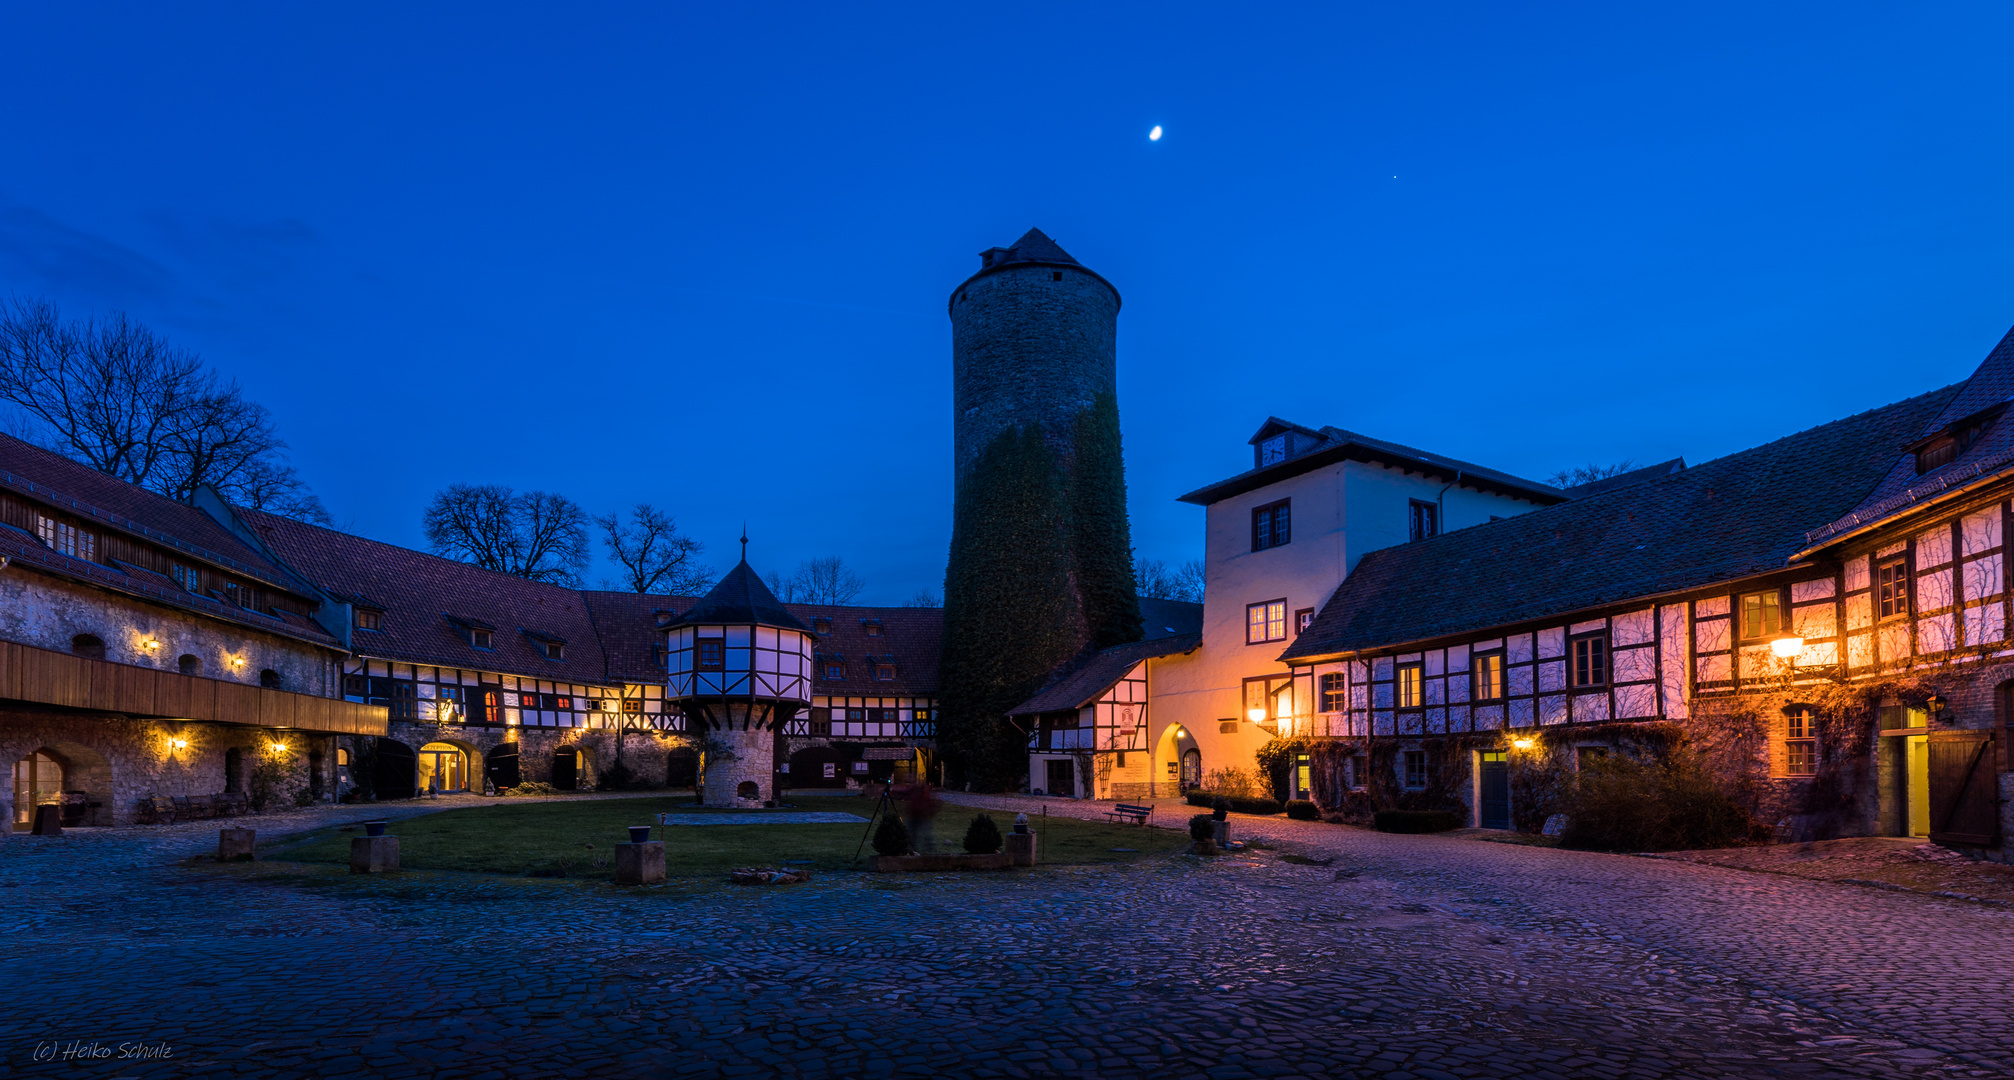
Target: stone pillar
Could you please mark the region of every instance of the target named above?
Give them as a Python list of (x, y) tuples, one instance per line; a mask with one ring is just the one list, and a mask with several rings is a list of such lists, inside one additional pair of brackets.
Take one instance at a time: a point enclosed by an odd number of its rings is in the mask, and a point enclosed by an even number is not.
[[(769, 790), (774, 781), (774, 734), (766, 729), (712, 731), (709, 735), (710, 748), (704, 778), (704, 805), (712, 807), (760, 807), (764, 799), (774, 797)], [(743, 784), (754, 784), (752, 799), (742, 792)]]
[(1015, 832), (1004, 837), (1005, 844), (1004, 851), (1010, 858), (1011, 864), (1018, 867), (1037, 865), (1037, 836), (1033, 832), (1023, 833)]
[(661, 884), (666, 881), (665, 843), (660, 841), (615, 845), (615, 880), (618, 885), (633, 886)]
[(218, 861), (249, 861), (255, 859), (256, 830), (249, 828), (238, 828), (226, 827), (219, 830)]
[(365, 874), (395, 872), (400, 869), (400, 857), (399, 842), (397, 836), (356, 837), (352, 839), (350, 867), (352, 874)]

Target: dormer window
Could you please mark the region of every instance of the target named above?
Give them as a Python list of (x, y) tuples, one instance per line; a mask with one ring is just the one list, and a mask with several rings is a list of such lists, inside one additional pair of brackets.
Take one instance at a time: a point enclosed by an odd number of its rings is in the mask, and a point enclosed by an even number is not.
[(1960, 420), (1913, 446), (1917, 475), (1923, 475), (1949, 464), (1976, 443), (1984, 433), (2001, 406)]
[(85, 561), (93, 561), (95, 553), (95, 536), (90, 532), (50, 517), (37, 516), (37, 534), (51, 549), (62, 554)]
[(548, 641), (544, 643), (544, 654), (547, 659), (556, 661), (564, 659), (564, 644), (556, 641)]
[(813, 631), (817, 634), (822, 636), (831, 634), (832, 620), (828, 617), (814, 617), (812, 620)]
[(1288, 449), (1288, 437), (1286, 433), (1281, 433), (1260, 442), (1258, 449), (1258, 467), (1265, 467), (1286, 461)]
[(896, 677), (896, 668), (892, 662), (875, 663), (873, 670), (873, 676), (876, 681), (893, 681)]
[(222, 587), (224, 599), (236, 606), (249, 609), (252, 605), (251, 590), (240, 583), (226, 581)]
[(171, 577), (184, 589), (191, 592), (201, 592), (201, 578), (200, 571), (196, 568), (175, 562), (171, 567)]
[(376, 631), (382, 630), (382, 611), (356, 606), (353, 610), (353, 624), (355, 628)]
[(863, 619), (861, 622), (865, 635), (869, 637), (878, 637), (882, 635), (882, 625), (880, 619)]
[(470, 643), (474, 648), (488, 650), (493, 648), (493, 631), (485, 629), (471, 629), (470, 634)]

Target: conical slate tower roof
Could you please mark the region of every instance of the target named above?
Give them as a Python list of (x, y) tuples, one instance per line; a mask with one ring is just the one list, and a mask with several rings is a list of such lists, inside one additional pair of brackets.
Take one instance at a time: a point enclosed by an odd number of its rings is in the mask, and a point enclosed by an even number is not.
[(1010, 247), (1011, 255), (1009, 261), (1026, 261), (1080, 264), (1038, 228), (1032, 228)]
[(668, 627), (692, 624), (757, 624), (809, 632), (808, 628), (780, 603), (743, 558), (709, 593), (690, 609), (667, 624)]

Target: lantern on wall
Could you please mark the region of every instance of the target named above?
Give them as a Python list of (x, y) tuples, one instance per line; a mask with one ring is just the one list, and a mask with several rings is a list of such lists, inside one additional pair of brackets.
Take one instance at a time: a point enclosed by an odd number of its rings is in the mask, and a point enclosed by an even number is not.
[(810, 703), (813, 634), (773, 596), (747, 562), (745, 557), (695, 606), (666, 624), (668, 664), (667, 696), (688, 719), (690, 732), (705, 740), (704, 803), (710, 806), (744, 806), (775, 798), (773, 763), (776, 730)]

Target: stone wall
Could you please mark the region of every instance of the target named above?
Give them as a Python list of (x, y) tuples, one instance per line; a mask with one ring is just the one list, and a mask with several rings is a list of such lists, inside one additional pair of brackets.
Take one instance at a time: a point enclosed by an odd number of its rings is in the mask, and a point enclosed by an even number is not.
[[(709, 742), (713, 749), (708, 755), (704, 778), (704, 803), (709, 806), (728, 807), (758, 805), (763, 801), (775, 798), (774, 783), (774, 733), (761, 729), (717, 731), (710, 734)], [(742, 784), (754, 784), (756, 795), (752, 800), (737, 792)]]
[[(469, 755), (471, 790), (481, 792), (487, 753), (509, 743), (517, 746), (521, 782), (552, 782), (554, 754), (563, 747), (581, 751), (582, 764), (577, 780), (582, 787), (600, 786), (617, 761), (616, 731), (609, 729), (443, 725), (397, 720), (388, 726), (388, 736), (417, 751), (428, 743), (443, 742), (456, 746)], [(681, 734), (632, 730), (624, 735), (620, 759), (636, 782), (644, 786), (662, 786), (666, 783), (667, 757), (675, 750), (692, 748), (692, 740)]]
[[(13, 818), (13, 764), (39, 749), (64, 763), (64, 788), (83, 791), (100, 806), (89, 825), (128, 825), (138, 818), (138, 801), (143, 797), (208, 796), (226, 792), (226, 754), (234, 749), (240, 752), (239, 790), (250, 794), (260, 762), (272, 758), (283, 768), (269, 790), (267, 809), (294, 807), (296, 792), (310, 787), (310, 753), (319, 753), (325, 797), (333, 791), (334, 737), (294, 731), (281, 732), (255, 727), (70, 714), (27, 708), (0, 707), (0, 794)], [(287, 748), (283, 752), (271, 749), (277, 739)], [(176, 738), (187, 745), (175, 748)]]
[(961, 476), (977, 455), (1003, 431), (1039, 422), (1050, 440), (1071, 461), (1068, 444), (1078, 415), (1090, 409), (1100, 393), (1116, 393), (1116, 320), (1120, 300), (1109, 284), (1083, 268), (1039, 265), (1013, 265), (968, 280), (954, 295), (949, 312), (953, 327), (953, 379), (956, 473)]
[[(276, 671), (281, 689), (318, 696), (339, 696), (334, 652), (299, 640), (216, 620), (27, 571), (11, 569), (0, 573), (0, 639), (68, 653), (78, 635), (93, 635), (105, 643), (107, 660), (178, 673), (182, 655), (196, 656), (204, 677), (259, 685), (262, 670)], [(142, 643), (151, 638), (161, 644), (149, 650)]]

